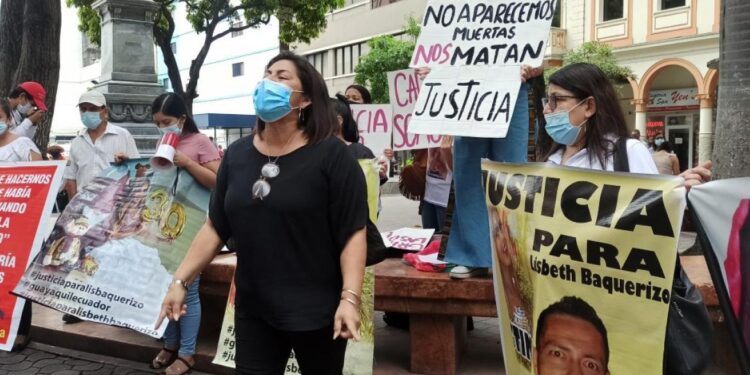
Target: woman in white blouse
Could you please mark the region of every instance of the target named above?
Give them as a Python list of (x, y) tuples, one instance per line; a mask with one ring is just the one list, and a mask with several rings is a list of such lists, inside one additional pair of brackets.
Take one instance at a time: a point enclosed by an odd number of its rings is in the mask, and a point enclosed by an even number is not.
[(10, 105), (6, 98), (0, 98), (0, 161), (5, 162), (33, 161), (42, 160), (41, 154), (36, 146), (31, 139), (20, 136), (8, 130), (11, 122), (10, 113)]

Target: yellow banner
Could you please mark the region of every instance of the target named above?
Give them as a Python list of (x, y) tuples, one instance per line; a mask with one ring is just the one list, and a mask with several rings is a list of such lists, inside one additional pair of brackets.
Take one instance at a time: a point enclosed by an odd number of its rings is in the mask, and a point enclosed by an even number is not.
[(483, 161), (485, 190), (488, 204), (496, 298), (500, 320), (506, 373), (511, 374), (546, 374), (569, 373), (598, 374), (661, 374), (668, 309), (676, 259), (676, 250), (685, 202), (681, 178), (603, 172), (538, 164), (512, 165)]

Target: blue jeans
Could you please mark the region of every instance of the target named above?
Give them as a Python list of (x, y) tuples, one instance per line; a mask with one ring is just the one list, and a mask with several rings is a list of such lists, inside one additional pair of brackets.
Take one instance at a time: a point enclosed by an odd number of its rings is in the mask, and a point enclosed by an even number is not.
[(442, 207), (426, 201), (422, 201), (421, 212), (422, 227), (425, 229), (434, 229), (437, 233), (443, 229), (446, 212), (446, 207)]
[(185, 357), (195, 355), (198, 332), (200, 327), (201, 315), (201, 305), (199, 295), (199, 287), (200, 277), (197, 277), (189, 287), (186, 296), (187, 313), (181, 317), (178, 322), (170, 321), (164, 334), (165, 347), (172, 348), (179, 348), (178, 356)]
[(527, 161), (529, 129), (528, 93), (526, 84), (522, 83), (506, 138), (489, 138), (455, 137), (453, 150), (454, 166), (455, 209), (446, 252), (446, 262), (471, 267), (488, 267), (492, 266), (488, 215), (485, 194), (483, 188), (481, 168), (481, 158), (487, 158), (493, 161), (523, 163)]

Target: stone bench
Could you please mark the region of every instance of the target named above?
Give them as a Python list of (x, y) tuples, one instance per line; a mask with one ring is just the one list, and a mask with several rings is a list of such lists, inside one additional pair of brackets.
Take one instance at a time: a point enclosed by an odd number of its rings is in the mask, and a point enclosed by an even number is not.
[[(375, 266), (375, 309), (380, 311), (410, 313), (411, 372), (425, 374), (443, 375), (456, 373), (461, 354), (466, 344), (466, 316), (497, 317), (493, 286), (491, 277), (462, 280), (450, 280), (448, 273), (428, 273), (420, 272), (397, 259), (389, 259)], [(716, 355), (714, 361), (730, 373), (739, 373), (736, 367), (726, 325), (705, 260), (702, 256), (682, 256), (681, 261), (685, 271), (702, 294), (714, 322)]]

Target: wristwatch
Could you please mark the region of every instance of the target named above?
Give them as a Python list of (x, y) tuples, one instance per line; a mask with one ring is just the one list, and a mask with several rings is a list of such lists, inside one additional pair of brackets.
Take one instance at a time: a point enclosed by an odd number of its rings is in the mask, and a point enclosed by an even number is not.
[(178, 285), (182, 287), (186, 290), (188, 290), (189, 285), (186, 281), (179, 279), (173, 279), (171, 283), (173, 285)]

